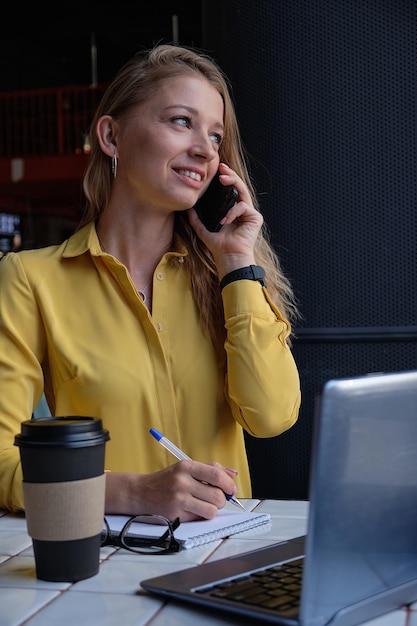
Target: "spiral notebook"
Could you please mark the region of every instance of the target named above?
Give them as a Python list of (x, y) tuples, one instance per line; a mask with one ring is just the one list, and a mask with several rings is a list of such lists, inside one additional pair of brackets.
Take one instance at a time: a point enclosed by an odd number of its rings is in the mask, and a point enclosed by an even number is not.
[[(175, 537), (181, 545), (181, 549), (188, 549), (202, 545), (212, 541), (216, 541), (261, 525), (267, 524), (270, 520), (270, 515), (266, 513), (258, 513), (250, 511), (245, 512), (231, 509), (226, 507), (218, 511), (216, 518), (209, 520), (201, 520), (181, 523), (179, 527), (175, 530)], [(156, 525), (148, 524), (134, 523), (133, 534), (152, 536), (159, 536), (160, 532), (160, 528)], [(122, 515), (105, 515), (112, 532), (120, 532), (129, 517)]]

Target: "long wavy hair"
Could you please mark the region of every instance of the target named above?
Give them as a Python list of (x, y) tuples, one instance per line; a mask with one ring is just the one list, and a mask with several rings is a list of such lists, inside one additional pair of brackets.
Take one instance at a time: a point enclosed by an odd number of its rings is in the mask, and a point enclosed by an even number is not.
[[(206, 54), (193, 48), (167, 44), (158, 45), (151, 49), (137, 54), (122, 67), (106, 90), (97, 108), (90, 127), (90, 156), (83, 183), (86, 200), (86, 207), (77, 229), (92, 221), (96, 221), (108, 203), (113, 179), (109, 157), (101, 150), (95, 131), (98, 120), (104, 115), (109, 115), (117, 120), (123, 116), (132, 108), (144, 102), (153, 94), (158, 83), (170, 78), (192, 73), (205, 77), (221, 96), (224, 104), (224, 134), (220, 148), (220, 162), (226, 162), (245, 182), (251, 195), (254, 206), (259, 211), (259, 206), (254, 187), (249, 174), (246, 155), (241, 139), (231, 94), (232, 90), (227, 78), (213, 59)], [(216, 347), (222, 346), (225, 338), (224, 314), (217, 270), (210, 252), (189, 224), (186, 211), (175, 214), (174, 227), (174, 241), (186, 247), (188, 254), (184, 260), (188, 267), (194, 300), (202, 321), (206, 327)], [(256, 242), (254, 252), (256, 263), (265, 269), (269, 296), (289, 323), (298, 316), (297, 307), (290, 282), (282, 271), (279, 260), (271, 244), (270, 232), (264, 221)], [(171, 262), (177, 263), (176, 256)]]

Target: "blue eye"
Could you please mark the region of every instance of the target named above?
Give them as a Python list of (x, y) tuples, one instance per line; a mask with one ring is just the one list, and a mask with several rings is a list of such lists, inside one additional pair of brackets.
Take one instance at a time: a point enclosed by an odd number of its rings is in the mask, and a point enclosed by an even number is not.
[(210, 136), (216, 144), (221, 145), (223, 139), (221, 135), (217, 133), (211, 133)]
[(191, 125), (191, 121), (189, 117), (185, 116), (177, 116), (173, 118), (172, 117), (172, 121), (181, 125), (185, 127), (189, 127)]
[[(192, 121), (190, 116), (184, 115), (179, 115), (171, 118), (171, 122), (185, 128), (192, 128)], [(209, 134), (210, 139), (218, 146), (222, 145), (223, 137), (221, 134), (213, 132)]]

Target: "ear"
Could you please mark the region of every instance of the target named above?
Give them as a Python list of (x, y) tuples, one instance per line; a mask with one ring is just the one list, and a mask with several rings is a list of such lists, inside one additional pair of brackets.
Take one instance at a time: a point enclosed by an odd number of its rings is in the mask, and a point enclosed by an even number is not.
[(116, 140), (114, 132), (115, 128), (115, 123), (113, 119), (110, 115), (105, 115), (100, 117), (96, 126), (96, 133), (100, 146), (102, 150), (107, 156), (112, 157), (116, 154), (117, 149)]

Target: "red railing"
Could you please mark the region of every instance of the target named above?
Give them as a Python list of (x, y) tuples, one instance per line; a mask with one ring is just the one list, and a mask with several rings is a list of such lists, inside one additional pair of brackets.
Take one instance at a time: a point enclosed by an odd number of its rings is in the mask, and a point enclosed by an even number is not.
[(51, 156), (80, 154), (88, 150), (87, 134), (93, 113), (107, 85), (96, 86), (73, 86), (22, 91), (0, 94), (0, 159), (4, 159), (34, 156)]

